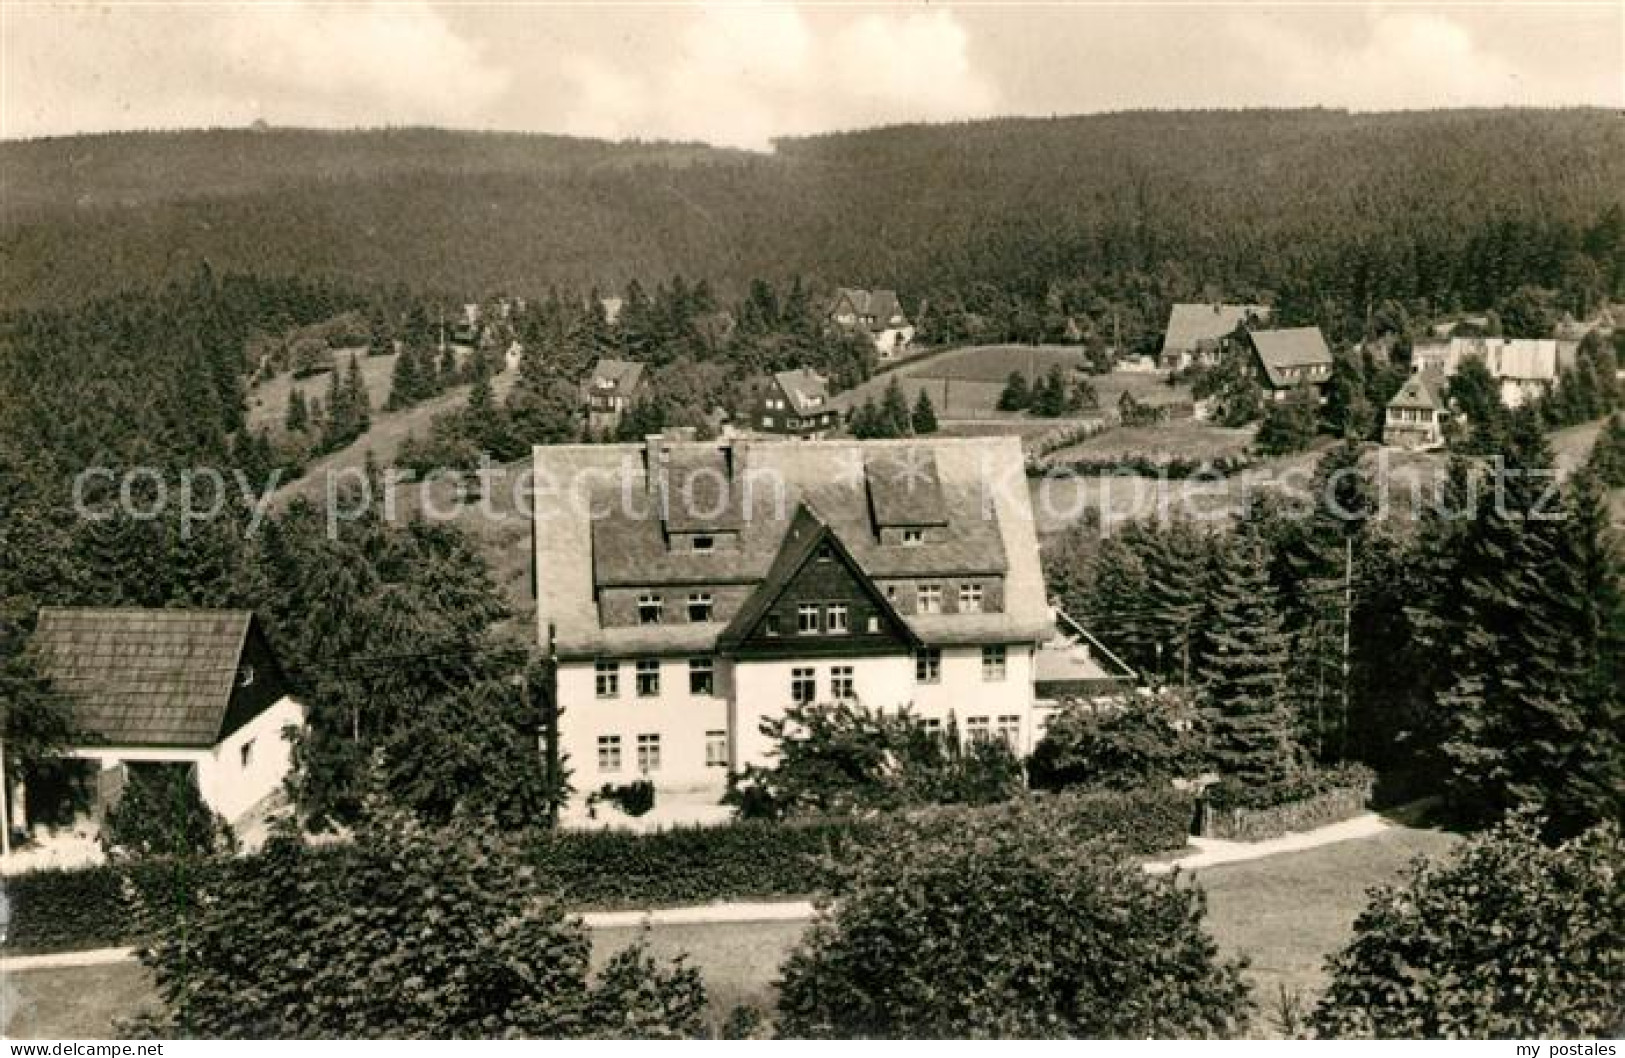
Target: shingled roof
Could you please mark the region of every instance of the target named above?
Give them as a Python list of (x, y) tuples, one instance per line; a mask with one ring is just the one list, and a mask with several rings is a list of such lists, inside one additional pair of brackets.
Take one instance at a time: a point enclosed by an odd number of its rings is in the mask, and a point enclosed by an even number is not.
[(589, 383), (596, 388), (612, 387), (622, 391), (632, 390), (639, 384), (643, 370), (643, 363), (610, 358), (601, 358), (595, 363)]
[(1268, 318), (1270, 311), (1269, 306), (1219, 303), (1182, 303), (1172, 306), (1163, 344), (1164, 351), (1193, 351), (1202, 341), (1214, 341), (1232, 333), (1251, 315), (1263, 320)]
[(1287, 386), (1295, 382), (1285, 374), (1286, 369), (1322, 367), (1329, 369), (1333, 363), (1332, 354), (1317, 326), (1268, 330), (1253, 330), (1249, 336), (1271, 384), (1277, 386)]
[(1438, 410), (1444, 407), (1433, 387), (1421, 372), (1410, 376), (1396, 394), (1389, 402), (1388, 406), (1398, 408), (1413, 408), (1427, 410)]
[(31, 644), (40, 673), (71, 703), (76, 728), (98, 743), (123, 746), (211, 747), (237, 725), (230, 713), (236, 691), (250, 679), (281, 677), (279, 673), (251, 673), (243, 658), (253, 636), (259, 635), (250, 611), (43, 608)]
[(811, 370), (805, 368), (779, 372), (773, 375), (774, 381), (786, 397), (797, 414), (804, 415), (827, 409), (828, 393), (828, 382), (826, 378)]
[[(667, 546), (667, 533), (680, 531), (661, 521), (659, 504), (644, 503), (648, 487), (649, 448), (637, 444), (544, 446), (534, 449), (537, 478), (557, 490), (552, 503), (541, 497), (535, 521), (536, 591), (540, 641), (547, 642), (550, 628), (561, 656), (711, 649), (733, 612), (719, 594), (715, 623), (608, 626), (599, 623), (598, 591), (610, 588), (718, 584), (758, 584), (767, 578), (800, 505), (810, 503), (867, 576), (878, 580), (930, 576), (1003, 575), (1005, 605), (1002, 613), (904, 615), (907, 623), (926, 643), (1047, 638), (1049, 621), (1019, 438), (975, 438), (887, 441), (730, 441), (665, 444), (670, 462), (722, 460), (730, 475), (730, 508), (741, 511), (736, 546), (701, 553)], [(881, 543), (871, 511), (866, 463), (905, 459), (910, 448), (922, 451), (935, 468), (935, 496), (928, 517), (949, 528), (920, 544), (906, 547)]]

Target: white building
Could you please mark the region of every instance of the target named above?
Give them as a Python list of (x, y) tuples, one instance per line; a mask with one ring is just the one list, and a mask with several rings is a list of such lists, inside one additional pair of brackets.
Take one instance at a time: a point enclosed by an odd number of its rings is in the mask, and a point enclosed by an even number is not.
[(1056, 633), (1045, 595), (1019, 440), (981, 437), (946, 440), (807, 442), (733, 439), (705, 444), (652, 438), (644, 444), (551, 446), (536, 448), (536, 589), (540, 641), (552, 644), (557, 663), (560, 742), (579, 794), (646, 776), (660, 789), (722, 793), (728, 771), (772, 761), (759, 724), (795, 703), (850, 698), (882, 708), (910, 706), (930, 724), (955, 725), (965, 737), (1003, 737), (1024, 754), (1035, 740), (1034, 650)]
[(915, 328), (906, 317), (895, 291), (882, 289), (838, 288), (830, 306), (829, 318), (840, 329), (867, 334), (881, 360), (889, 360), (908, 348), (915, 336)]
[(1552, 388), (1561, 374), (1574, 366), (1579, 342), (1562, 339), (1515, 339), (1496, 337), (1455, 337), (1415, 343), (1411, 363), (1413, 374), (1426, 374), (1430, 379), (1444, 380), (1454, 375), (1468, 359), (1478, 359), (1499, 382), (1502, 403), (1511, 409), (1538, 398)]
[(241, 611), (44, 608), (29, 646), (51, 691), (69, 702), (78, 739), (63, 755), (93, 764), (84, 777), (102, 809), (115, 798), (129, 768), (149, 764), (181, 764), (192, 768), (203, 802), (233, 825), (252, 821), (255, 810), (279, 791), (293, 763), (288, 729), (304, 725), (304, 707), (287, 695), (284, 677), (252, 613)]

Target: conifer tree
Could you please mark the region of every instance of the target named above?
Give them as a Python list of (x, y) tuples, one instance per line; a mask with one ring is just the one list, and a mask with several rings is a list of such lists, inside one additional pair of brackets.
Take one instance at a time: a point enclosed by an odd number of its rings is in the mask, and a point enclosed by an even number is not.
[(1625, 488), (1625, 419), (1616, 413), (1599, 432), (1588, 461), (1587, 469), (1604, 488)]
[(908, 404), (896, 377), (893, 377), (884, 391), (879, 410), (880, 419), (877, 424), (882, 431), (878, 436), (895, 438), (907, 436), (911, 432), (912, 424)]
[(1454, 598), (1460, 614), (1459, 644), (1451, 657), (1451, 688), (1439, 698), (1448, 729), (1443, 751), (1449, 768), (1448, 793), (1462, 813), (1492, 820), (1521, 805), (1537, 805), (1557, 830), (1572, 831), (1600, 818), (1619, 818), (1621, 778), (1625, 771), (1620, 739), (1620, 583), (1599, 487), (1583, 477), (1560, 507), (1549, 503), (1551, 479), (1528, 473), (1550, 471), (1553, 460), (1536, 416), (1522, 409), (1513, 419), (1503, 475), (1498, 487), (1485, 489), (1476, 518), (1462, 541)]
[(1027, 409), (1032, 401), (1032, 395), (1025, 375), (1019, 370), (1014, 370), (1009, 375), (1004, 389), (1001, 393), (997, 406), (1000, 411), (1018, 411)]
[(912, 430), (917, 435), (934, 434), (939, 429), (934, 407), (926, 389), (922, 387), (919, 392), (911, 417)]
[(287, 432), (303, 432), (309, 427), (309, 411), (303, 391), (296, 385), (290, 388), (287, 410), (285, 416), (284, 424)]
[(1292, 775), (1298, 764), (1284, 682), (1288, 647), (1275, 592), (1268, 573), (1268, 546), (1254, 533), (1243, 528), (1216, 554), (1212, 587), (1202, 620), (1201, 685), (1201, 716), (1211, 765), (1224, 776), (1250, 785), (1268, 786)]
[(406, 348), (399, 353), (392, 368), (391, 389), (385, 406), (387, 410), (399, 410), (410, 407), (421, 399), (421, 382), (417, 370), (417, 358), (412, 348)]
[(352, 355), (349, 362), (346, 381), (348, 400), (353, 421), (352, 426), (357, 436), (365, 431), (370, 425), (370, 398), (356, 357)]

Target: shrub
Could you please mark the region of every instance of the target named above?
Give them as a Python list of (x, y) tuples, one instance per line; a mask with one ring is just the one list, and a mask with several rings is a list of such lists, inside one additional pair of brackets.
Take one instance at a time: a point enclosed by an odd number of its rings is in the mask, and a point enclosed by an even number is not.
[(632, 817), (640, 817), (648, 813), (655, 805), (655, 787), (651, 781), (645, 779), (619, 785), (605, 783), (597, 794), (599, 800), (612, 803), (625, 814)]
[(841, 900), (818, 919), (780, 971), (777, 1026), (784, 1036), (821, 1038), (1110, 1037), (1230, 1035), (1245, 1021), (1248, 1001), (1239, 963), (1223, 961), (1202, 925), (1206, 903), (1201, 891), (1168, 878), (1151, 878), (1136, 865), (1069, 841), (1057, 840), (1053, 805), (1037, 800), (978, 813), (962, 813), (951, 828), (892, 824), (883, 846), (842, 873)]
[(1132, 699), (1097, 706), (1089, 703), (1069, 703), (1049, 719), (1045, 736), (1036, 746), (1028, 765), (1030, 782), (1035, 788), (1053, 790), (1074, 785), (1091, 785), (1123, 790), (1163, 784), (1193, 772), (1197, 756), (1186, 708), (1174, 698), (1166, 697), (1148, 700)]
[(235, 850), (236, 839), (227, 822), (205, 804), (190, 765), (166, 763), (140, 763), (127, 765), (127, 780), (114, 807), (108, 812), (97, 837), (108, 858), (189, 857)]
[(1271, 783), (1247, 783), (1228, 776), (1206, 789), (1204, 797), (1210, 806), (1219, 809), (1265, 809), (1307, 800), (1336, 790), (1362, 790), (1368, 792), (1375, 781), (1375, 774), (1365, 765), (1357, 763), (1345, 763), (1325, 768), (1304, 768)]
[(962, 741), (951, 727), (945, 734), (929, 730), (909, 711), (880, 710), (845, 700), (824, 704), (800, 704), (763, 723), (762, 732), (774, 741), (777, 764), (771, 768), (752, 766), (732, 782), (728, 801), (741, 810), (772, 818), (895, 810), (930, 804), (983, 804), (1008, 799), (1024, 790), (1021, 762), (1001, 740)]
[(1353, 762), (1330, 768), (1305, 770), (1268, 784), (1246, 784), (1229, 776), (1205, 790), (1201, 832), (1203, 836), (1242, 841), (1264, 840), (1349, 819), (1364, 811), (1370, 800), (1375, 778), (1369, 768)]
[(1540, 843), (1537, 820), (1523, 814), (1476, 838), (1445, 863), (1415, 862), (1404, 885), (1376, 889), (1369, 907), (1356, 919), (1354, 940), (1327, 962), (1331, 981), (1313, 1015), (1313, 1025), (1320, 1036), (1402, 1038), (1564, 1038), (1617, 1035), (1625, 1012), (1625, 891), (1620, 874), (1625, 848), (1618, 825), (1605, 823), (1555, 849)]
[(196, 904), (182, 912), (145, 910), (144, 932), (154, 940), (141, 959), (152, 970), (164, 1010), (141, 1027), (158, 1035), (216, 1038), (389, 1038), (675, 1036), (697, 1033), (706, 996), (699, 975), (680, 963), (661, 966), (637, 945), (611, 959), (595, 980), (588, 975), (591, 944), (583, 927), (492, 830), (467, 826), (433, 829), (371, 798), (353, 843), (337, 853), (314, 853), (292, 838), (275, 838), (264, 856), (238, 861), (202, 883)]

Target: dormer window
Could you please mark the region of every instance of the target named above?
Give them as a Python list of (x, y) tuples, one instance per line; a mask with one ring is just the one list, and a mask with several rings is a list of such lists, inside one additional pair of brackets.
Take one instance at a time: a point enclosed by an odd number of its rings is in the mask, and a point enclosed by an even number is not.
[(640, 624), (648, 625), (661, 623), (663, 608), (663, 600), (660, 595), (652, 593), (645, 593), (638, 598), (638, 615)]
[(711, 622), (714, 606), (712, 593), (706, 592), (697, 592), (689, 595), (688, 602), (688, 617), (691, 622), (700, 623)]
[(816, 553), (816, 559), (820, 561), (827, 561), (834, 558), (834, 553), (833, 549), (828, 543), (820, 545)]
[(780, 636), (780, 620), (778, 614), (771, 614), (767, 616), (765, 627), (765, 635), (772, 637)]
[(924, 530), (915, 528), (902, 530), (901, 538), (903, 546), (918, 546), (924, 543)]
[(692, 549), (697, 552), (711, 552), (714, 548), (715, 542), (714, 537), (707, 535), (697, 535), (692, 538)]

